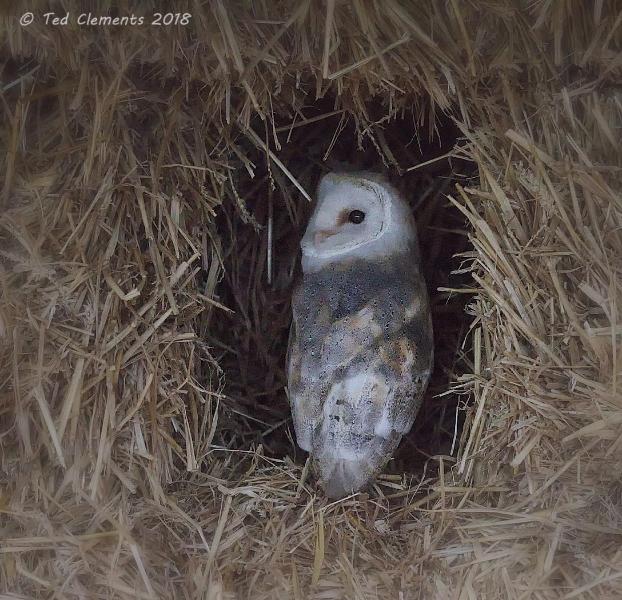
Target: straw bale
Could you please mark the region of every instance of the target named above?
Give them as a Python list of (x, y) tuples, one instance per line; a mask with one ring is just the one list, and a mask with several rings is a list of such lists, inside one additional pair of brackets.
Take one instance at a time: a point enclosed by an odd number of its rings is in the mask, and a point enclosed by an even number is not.
[[(73, 22), (63, 27), (42, 22), (47, 3), (4, 9), (0, 25), (2, 45), (0, 236), (0, 598), (353, 598), (512, 598), (622, 598), (622, 345), (622, 150), (622, 9), (616, 0), (549, 2), (322, 1), (212, 2), (176, 4), (192, 15), (188, 26), (78, 26), (77, 14), (126, 15), (124, 4), (65, 2)], [(318, 175), (348, 154), (371, 157), (402, 186), (417, 186), (417, 212), (428, 247), (459, 238), (452, 267), (466, 278), (437, 292), (436, 330), (456, 331), (455, 366), (445, 362), (446, 380), (428, 400), (414, 439), (456, 426), (453, 448), (434, 450), (423, 465), (400, 459), (372, 490), (335, 503), (322, 496), (294, 442), (283, 399), (283, 351), (297, 240)], [(158, 6), (146, 1), (133, 10), (148, 20)], [(450, 147), (428, 145), (452, 128)], [(16, 19), (28, 9), (35, 23), (22, 27)], [(434, 169), (452, 176), (439, 186)], [(477, 170), (458, 176), (466, 162)]]

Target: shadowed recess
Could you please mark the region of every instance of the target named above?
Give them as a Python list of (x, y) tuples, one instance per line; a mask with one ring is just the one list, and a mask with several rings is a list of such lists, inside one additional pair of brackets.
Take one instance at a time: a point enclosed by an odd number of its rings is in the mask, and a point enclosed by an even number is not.
[[(428, 457), (457, 451), (463, 417), (457, 410), (461, 395), (448, 389), (464, 367), (464, 352), (460, 347), (471, 318), (465, 311), (465, 297), (444, 290), (464, 284), (465, 276), (451, 273), (460, 267), (459, 254), (468, 248), (465, 218), (445, 198), (457, 181), (466, 186), (473, 183), (473, 166), (463, 158), (465, 141), (451, 119), (441, 114), (431, 123), (405, 110), (384, 119), (371, 135), (362, 135), (355, 117), (344, 110), (331, 110), (336, 100), (324, 99), (304, 108), (306, 120), (278, 122), (275, 127), (281, 147), (276, 154), (313, 198), (319, 176), (330, 170), (365, 170), (384, 173), (406, 198), (416, 217), (424, 272), (431, 301), (435, 334), (435, 367), (422, 407), (410, 433), (405, 437), (396, 456), (384, 471), (397, 474), (408, 472), (418, 476)], [(217, 228), (225, 254), (224, 275), (217, 291), (222, 302), (236, 310), (223, 316), (207, 338), (214, 347), (226, 378), (222, 425), (223, 443), (231, 447), (247, 448), (261, 444), (267, 454), (275, 457), (290, 456), (300, 463), (306, 456), (295, 444), (290, 412), (285, 393), (285, 356), (291, 316), (289, 303), (293, 281), (299, 276), (297, 261), (300, 240), (312, 205), (291, 185), (280, 188), (285, 183), (279, 167), (262, 152), (245, 153), (258, 167), (253, 179), (239, 165), (237, 190), (249, 214), (248, 218), (234, 204), (219, 217)], [(382, 115), (382, 106), (370, 104), (368, 113)], [(267, 249), (270, 235), (273, 248)]]

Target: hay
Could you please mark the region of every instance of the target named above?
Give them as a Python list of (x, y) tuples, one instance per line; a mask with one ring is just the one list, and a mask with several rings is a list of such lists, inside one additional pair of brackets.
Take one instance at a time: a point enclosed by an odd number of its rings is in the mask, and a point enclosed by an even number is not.
[[(622, 493), (621, 299), (622, 227), (620, 130), (622, 126), (622, 14), (616, 2), (460, 3), (420, 2), (190, 3), (191, 27), (52, 27), (41, 22), (42, 5), (33, 8), (35, 24), (20, 28), (14, 15), (3, 17), (2, 140), (4, 155), (0, 225), (0, 481), (0, 590), (3, 598), (576, 598), (616, 598), (622, 596)], [(420, 466), (400, 459), (370, 492), (330, 504), (318, 491), (293, 443), (282, 397), (282, 354), (297, 237), (317, 176), (348, 150), (409, 185), (426, 239), (461, 254), (451, 266), (470, 278), (449, 278), (436, 295), (437, 307), (449, 301), (445, 322), (461, 342), (453, 358), (447, 344), (443, 376), (426, 405), (423, 423), (437, 422), (446, 440)], [(449, 148), (429, 143), (443, 136), (443, 113), (457, 122)], [(92, 14), (113, 14), (104, 2), (91, 4)], [(471, 178), (464, 164), (476, 164), (478, 179)], [(465, 300), (470, 326), (461, 327)]]

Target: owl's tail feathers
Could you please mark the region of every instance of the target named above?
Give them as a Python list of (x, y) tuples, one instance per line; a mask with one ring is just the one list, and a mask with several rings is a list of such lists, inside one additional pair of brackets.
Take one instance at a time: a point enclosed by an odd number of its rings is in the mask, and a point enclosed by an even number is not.
[(321, 482), (327, 495), (331, 498), (337, 499), (342, 498), (357, 491), (367, 484), (373, 475), (373, 472), (370, 473), (370, 465), (368, 460), (351, 460), (340, 458), (328, 460), (324, 456), (319, 466)]

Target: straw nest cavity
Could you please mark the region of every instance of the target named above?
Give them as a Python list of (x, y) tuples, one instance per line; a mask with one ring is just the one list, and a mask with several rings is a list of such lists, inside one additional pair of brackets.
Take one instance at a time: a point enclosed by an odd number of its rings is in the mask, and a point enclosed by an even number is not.
[[(2, 16), (2, 162), (0, 239), (0, 593), (3, 598), (513, 598), (619, 598), (622, 594), (622, 457), (621, 240), (622, 12), (616, 1), (576, 2), (289, 1), (244, 3), (216, 0), (175, 9), (192, 14), (190, 25), (150, 26), (155, 5), (140, 4), (145, 26), (80, 26), (74, 18), (85, 9), (69, 2), (70, 24), (54, 27), (41, 19), (48, 7), (35, 3), (33, 25), (19, 26), (19, 13)], [(317, 176), (347, 160), (385, 171), (407, 193), (418, 218), (434, 301), (437, 338), (445, 357), (421, 418), (386, 475), (368, 492), (331, 504), (319, 492), (290, 436), (282, 362), (297, 244)], [(93, 15), (126, 14), (104, 2), (90, 2)]]

